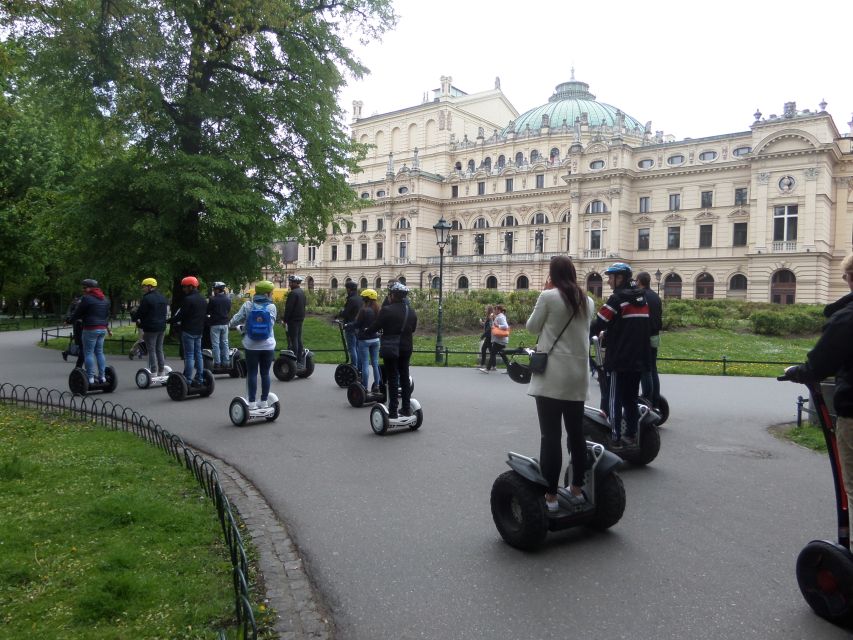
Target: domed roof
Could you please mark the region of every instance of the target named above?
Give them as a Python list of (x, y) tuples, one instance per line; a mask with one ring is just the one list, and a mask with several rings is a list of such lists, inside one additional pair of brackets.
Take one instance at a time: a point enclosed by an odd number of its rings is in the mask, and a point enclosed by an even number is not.
[(611, 105), (595, 100), (596, 96), (590, 93), (588, 84), (574, 79), (574, 73), (572, 73), (572, 79), (557, 86), (548, 103), (530, 110), (522, 114), (512, 123), (503, 130), (504, 135), (512, 131), (518, 134), (523, 133), (529, 126), (530, 130), (538, 132), (542, 125), (542, 115), (548, 115), (550, 128), (560, 128), (564, 123), (570, 128), (574, 126), (575, 120), (580, 118), (582, 113), (587, 113), (589, 126), (605, 126), (616, 127), (621, 116), (621, 127), (630, 130), (635, 129), (644, 130), (644, 126), (637, 120)]

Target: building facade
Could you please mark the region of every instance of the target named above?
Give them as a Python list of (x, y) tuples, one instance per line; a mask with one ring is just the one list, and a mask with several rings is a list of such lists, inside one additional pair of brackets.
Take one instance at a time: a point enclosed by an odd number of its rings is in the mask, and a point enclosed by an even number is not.
[(444, 290), (542, 288), (551, 255), (570, 255), (586, 288), (601, 295), (605, 266), (619, 259), (653, 274), (652, 285), (671, 298), (732, 298), (783, 303), (828, 301), (847, 291), (838, 267), (853, 245), (853, 135), (840, 135), (824, 103), (812, 112), (787, 102), (781, 115), (755, 115), (749, 130), (696, 139), (674, 140), (606, 103), (597, 101), (587, 84), (576, 80), (559, 84), (548, 102), (520, 115), (500, 89), (499, 78), (491, 90), (469, 95), (453, 86), (450, 77), (418, 106), (363, 118), (360, 103), (354, 102), (353, 139), (373, 146), (351, 185), (368, 206), (353, 213), (343, 233), (330, 233), (322, 246), (299, 246), (295, 269), (306, 277), (308, 288), (338, 288), (350, 279), (377, 289), (398, 278), (415, 287), (438, 287), (439, 251), (432, 226), (442, 217), (453, 226), (444, 255)]

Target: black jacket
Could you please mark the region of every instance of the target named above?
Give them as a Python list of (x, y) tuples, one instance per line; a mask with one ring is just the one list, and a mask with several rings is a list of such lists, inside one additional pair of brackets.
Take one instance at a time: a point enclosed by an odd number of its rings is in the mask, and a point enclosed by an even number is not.
[(208, 324), (212, 326), (219, 325), (227, 325), (229, 322), (231, 306), (231, 298), (225, 293), (220, 294), (216, 294), (209, 299), (207, 306)]
[(180, 309), (171, 322), (181, 324), (181, 331), (191, 335), (203, 335), (207, 313), (207, 301), (196, 291), (194, 291), (183, 298)]
[(83, 295), (72, 316), (71, 321), (81, 321), (83, 329), (101, 328), (105, 328), (109, 325), (110, 309), (110, 302), (98, 288), (95, 294), (89, 293)]
[[(383, 335), (400, 335), (400, 350), (412, 352), (413, 346), (412, 334), (417, 330), (417, 315), (414, 309), (403, 301), (389, 304), (381, 308), (377, 318), (367, 330), (374, 332), (382, 331)], [(408, 308), (408, 316), (405, 315)]]
[(643, 289), (633, 286), (617, 288), (599, 311), (591, 326), (591, 335), (596, 335), (601, 331), (606, 331), (604, 368), (608, 371), (625, 372), (641, 372), (649, 370), (651, 357), (649, 306)]
[(362, 297), (356, 292), (354, 291), (348, 295), (345, 305), (338, 317), (342, 319), (347, 323), (353, 322), (356, 318), (363, 305)]
[(290, 290), (287, 296), (284, 309), (283, 322), (286, 323), (296, 321), (304, 321), (305, 317), (306, 303), (305, 294), (301, 287), (297, 287)]
[(833, 313), (828, 322), (824, 325), (822, 334), (815, 346), (807, 355), (807, 367), (818, 380), (835, 375), (836, 382), (834, 405), (837, 415), (845, 417), (853, 417), (853, 341), (850, 337), (853, 333), (853, 297), (846, 305)]
[(644, 289), (644, 291), (649, 308), (650, 330), (650, 335), (653, 336), (659, 335), (662, 328), (662, 302), (658, 294), (650, 289)]
[(167, 315), (167, 308), (168, 304), (166, 299), (160, 292), (155, 289), (143, 295), (139, 305), (131, 314), (131, 320), (138, 322), (140, 328), (145, 332), (159, 332), (165, 330)]
[(354, 320), (346, 325), (346, 329), (352, 330), (356, 331), (357, 339), (362, 341), (375, 339), (379, 337), (377, 332), (370, 330), (378, 315), (370, 306), (364, 304)]

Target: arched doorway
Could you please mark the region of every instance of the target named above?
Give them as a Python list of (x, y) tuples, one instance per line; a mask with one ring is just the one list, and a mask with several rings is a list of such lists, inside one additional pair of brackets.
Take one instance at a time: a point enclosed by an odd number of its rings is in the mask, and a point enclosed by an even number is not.
[(748, 285), (748, 281), (745, 275), (741, 274), (733, 274), (729, 282), (728, 298), (745, 299), (747, 294)]
[(489, 289), (497, 289), (498, 287), (498, 281), (496, 277), (494, 276), (489, 276), (486, 280), (486, 288)]
[(702, 273), (697, 277), (695, 287), (695, 299), (714, 299), (714, 279), (709, 273)]
[(669, 273), (664, 280), (664, 298), (673, 298), (680, 299), (682, 296), (682, 279), (677, 273)]
[(782, 269), (773, 274), (771, 281), (770, 299), (772, 303), (781, 304), (792, 304), (795, 302), (796, 288), (796, 279), (794, 274), (790, 270)]
[(522, 275), (517, 278), (516, 284), (516, 289), (525, 290), (529, 289), (529, 280), (526, 276)]
[(603, 283), (602, 276), (594, 271), (587, 277), (586, 286), (586, 290), (595, 297), (599, 298), (603, 298)]

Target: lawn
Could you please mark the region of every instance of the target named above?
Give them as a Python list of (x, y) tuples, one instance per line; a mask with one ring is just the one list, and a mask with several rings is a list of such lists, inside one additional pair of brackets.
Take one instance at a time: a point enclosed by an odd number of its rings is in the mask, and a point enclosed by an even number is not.
[(163, 453), (131, 434), (0, 404), (0, 600), (0, 636), (9, 638), (80, 639), (212, 638), (233, 620), (234, 606), (230, 564), (216, 512), (191, 474)]

